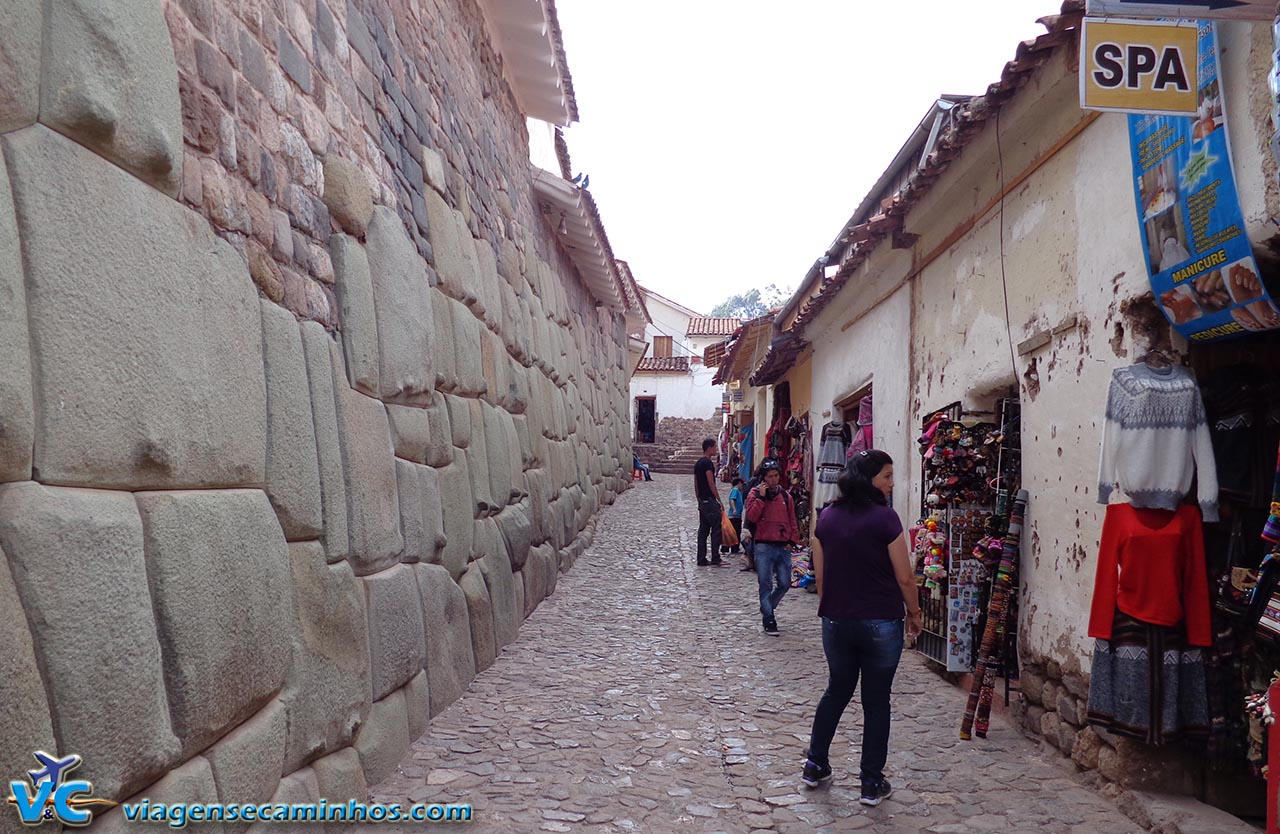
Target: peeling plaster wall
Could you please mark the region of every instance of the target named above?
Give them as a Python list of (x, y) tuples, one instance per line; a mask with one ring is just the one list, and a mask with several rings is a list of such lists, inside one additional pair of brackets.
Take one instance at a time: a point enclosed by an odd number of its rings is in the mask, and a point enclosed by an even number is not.
[[(595, 512), (630, 485), (625, 321), (596, 304), (534, 206), (525, 125), (471, 0), (319, 0), (309, 4), (18, 0), (0, 33), (0, 436), (0, 619), (9, 650), (0, 653), (0, 710), (23, 719), (0, 737), (0, 769), (13, 775), (31, 768), (33, 749), (79, 754), (100, 798), (245, 802), (349, 800), (392, 771), (417, 735), (487, 667), (593, 538)], [(91, 831), (123, 827), (118, 808), (97, 819)], [(16, 815), (0, 813), (0, 833), (19, 830)]]

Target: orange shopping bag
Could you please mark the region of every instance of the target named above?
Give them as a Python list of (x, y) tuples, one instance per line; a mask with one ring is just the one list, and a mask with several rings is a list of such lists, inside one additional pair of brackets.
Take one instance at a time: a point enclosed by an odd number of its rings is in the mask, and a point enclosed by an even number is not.
[(739, 538), (726, 512), (722, 509), (721, 530), (722, 534), (721, 543), (722, 547), (735, 547), (739, 545)]

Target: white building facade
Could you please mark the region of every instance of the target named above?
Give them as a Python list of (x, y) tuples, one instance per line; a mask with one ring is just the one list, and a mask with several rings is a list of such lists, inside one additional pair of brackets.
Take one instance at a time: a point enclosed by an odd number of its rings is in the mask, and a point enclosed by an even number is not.
[(735, 319), (705, 317), (681, 304), (645, 288), (641, 288), (650, 319), (644, 333), (647, 349), (631, 378), (630, 389), (633, 441), (644, 443), (657, 442), (657, 427), (662, 419), (669, 417), (704, 420), (716, 417), (722, 412), (723, 386), (712, 384), (716, 370), (705, 367), (702, 354), (710, 345), (721, 342), (741, 324)]

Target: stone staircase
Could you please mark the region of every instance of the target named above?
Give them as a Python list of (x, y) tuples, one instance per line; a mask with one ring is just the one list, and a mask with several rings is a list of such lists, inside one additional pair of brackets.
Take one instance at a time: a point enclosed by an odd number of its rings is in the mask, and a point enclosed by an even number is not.
[(652, 444), (633, 443), (633, 451), (640, 460), (650, 466), (653, 473), (691, 475), (696, 462), (701, 455), (701, 444), (704, 439), (717, 437), (722, 424), (720, 417), (704, 420), (668, 417), (661, 420), (656, 431), (656, 442)]

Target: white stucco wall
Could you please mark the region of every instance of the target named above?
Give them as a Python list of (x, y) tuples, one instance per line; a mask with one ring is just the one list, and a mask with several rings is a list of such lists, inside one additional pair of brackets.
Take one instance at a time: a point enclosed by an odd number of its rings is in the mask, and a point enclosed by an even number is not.
[(689, 357), (690, 370), (686, 373), (664, 372), (639, 372), (633, 375), (630, 385), (632, 436), (635, 431), (635, 399), (642, 396), (655, 396), (659, 422), (664, 417), (708, 419), (720, 412), (723, 399), (723, 386), (711, 384), (716, 372), (702, 365), (702, 357), (706, 348), (716, 342), (723, 341), (723, 337), (688, 337), (690, 312), (669, 303), (665, 298), (645, 290), (645, 301), (651, 320), (645, 330), (645, 338), (651, 344), (647, 356), (654, 356), (652, 345), (656, 337), (672, 336), (672, 357)]
[[(1023, 406), (1023, 482), (1031, 497), (1023, 543), (1023, 599), (1020, 642), (1033, 658), (1057, 660), (1066, 670), (1087, 668), (1093, 642), (1086, 632), (1103, 510), (1096, 502), (1097, 460), (1111, 370), (1134, 362), (1146, 347), (1120, 311), (1122, 303), (1149, 291), (1135, 211), (1126, 116), (1103, 114), (1013, 190), (1005, 199), (1003, 271), (999, 208), (986, 212), (968, 232), (928, 265), (923, 261), (1000, 193), (993, 119), (907, 217), (906, 231), (920, 236), (911, 250), (894, 250), (884, 242), (811, 328), (815, 425), (830, 402), (870, 380), (875, 390), (875, 443), (910, 467), (901, 467), (894, 501), (908, 523), (918, 508), (920, 465), (914, 442), (923, 414), (954, 401), (985, 408), (1011, 384), (1018, 384)], [(1265, 68), (1270, 59), (1267, 27), (1236, 24), (1222, 27), (1224, 89), (1229, 110), (1233, 154), (1244, 214), (1254, 242), (1272, 234), (1277, 192), (1268, 146)], [(1078, 109), (1078, 77), (1068, 69), (1066, 50), (1060, 50), (1000, 115), (1006, 182), (1049, 153), (1086, 114)], [(1012, 359), (1009, 348), (1040, 330), (1052, 334), (1049, 344)], [(901, 277), (914, 268), (919, 275), (903, 284)], [(841, 326), (874, 307), (845, 331)], [(1008, 282), (1008, 321), (1003, 287)]]

